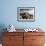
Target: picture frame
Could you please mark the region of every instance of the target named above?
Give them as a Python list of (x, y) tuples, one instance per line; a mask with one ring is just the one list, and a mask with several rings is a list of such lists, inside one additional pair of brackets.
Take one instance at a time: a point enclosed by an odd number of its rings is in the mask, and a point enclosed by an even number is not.
[(17, 10), (17, 21), (24, 22), (31, 22), (35, 21), (35, 7), (18, 7)]

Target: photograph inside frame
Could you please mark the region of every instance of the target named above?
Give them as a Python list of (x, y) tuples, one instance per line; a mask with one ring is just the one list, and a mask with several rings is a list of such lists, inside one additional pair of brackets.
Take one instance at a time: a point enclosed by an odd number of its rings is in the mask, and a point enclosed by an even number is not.
[(18, 13), (18, 20), (21, 21), (34, 21), (35, 12), (34, 9), (35, 11), (34, 7), (19, 7), (18, 10), (19, 10)]

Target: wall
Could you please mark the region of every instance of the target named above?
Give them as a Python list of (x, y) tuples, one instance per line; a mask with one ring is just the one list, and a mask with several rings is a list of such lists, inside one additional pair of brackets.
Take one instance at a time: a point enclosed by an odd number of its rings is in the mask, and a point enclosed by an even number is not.
[[(37, 27), (41, 27), (46, 28), (46, 4), (45, 6), (46, 2), (45, 0), (18, 0), (20, 1), (16, 0), (0, 0), (1, 8), (0, 23), (1, 26), (1, 24), (6, 26), (10, 24), (12, 24), (17, 28), (27, 28), (31, 27), (29, 28), (33, 27), (33, 28)], [(17, 7), (35, 7), (35, 22), (18, 22), (17, 19)]]

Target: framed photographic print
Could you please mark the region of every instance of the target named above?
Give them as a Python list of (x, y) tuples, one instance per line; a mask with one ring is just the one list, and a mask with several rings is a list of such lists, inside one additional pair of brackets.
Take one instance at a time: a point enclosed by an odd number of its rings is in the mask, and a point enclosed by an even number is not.
[(17, 19), (18, 21), (29, 22), (35, 21), (35, 7), (18, 7), (17, 10)]

